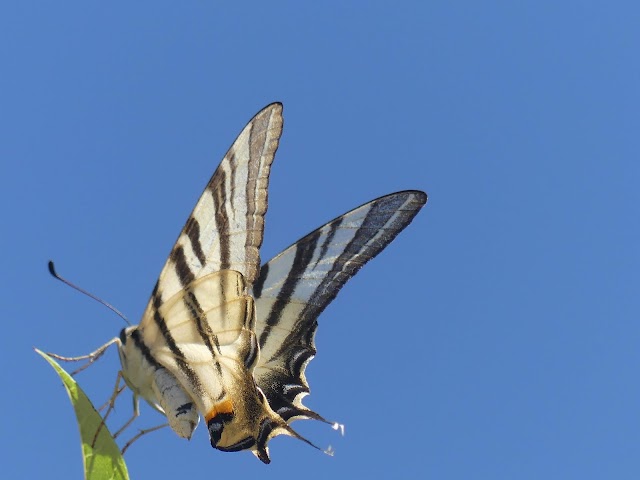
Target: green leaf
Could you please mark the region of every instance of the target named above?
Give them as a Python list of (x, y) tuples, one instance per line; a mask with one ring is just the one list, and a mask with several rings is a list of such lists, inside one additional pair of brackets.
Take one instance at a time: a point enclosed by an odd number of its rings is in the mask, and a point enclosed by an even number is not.
[(35, 349), (43, 358), (49, 362), (59, 375), (68, 393), (76, 413), (82, 441), (83, 461), (86, 480), (128, 480), (129, 478), (125, 462), (117, 445), (106, 426), (102, 423), (102, 418), (85, 394), (70, 375), (54, 360), (42, 351)]

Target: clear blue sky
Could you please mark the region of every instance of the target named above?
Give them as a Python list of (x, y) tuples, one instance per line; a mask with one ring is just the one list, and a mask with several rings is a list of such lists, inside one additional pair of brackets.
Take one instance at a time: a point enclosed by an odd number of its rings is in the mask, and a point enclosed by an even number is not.
[[(2, 304), (2, 465), (7, 478), (81, 478), (81, 459), (75, 418), (59, 379), (31, 347), (67, 354), (84, 354), (116, 335), (124, 324), (110, 312), (49, 278), (45, 263), (52, 257), (61, 273), (108, 300), (137, 322), (174, 240), (210, 176), (233, 139), (255, 112), (272, 101), (284, 102), (285, 130), (273, 168), (263, 256), (266, 260), (315, 227), (368, 200), (401, 189), (428, 191), (429, 203), (405, 232), (348, 284), (320, 319), (317, 356), (307, 371), (313, 393), (305, 402), (316, 411), (347, 426), (344, 439), (322, 424), (298, 423), (295, 427), (321, 445), (333, 445), (337, 454), (332, 459), (293, 439), (280, 437), (270, 444), (273, 463), (266, 467), (248, 453), (226, 454), (212, 450), (202, 425), (190, 443), (165, 430), (141, 440), (126, 454), (132, 478), (280, 478), (302, 474), (306, 478), (563, 479), (640, 479), (640, 230), (639, 226), (640, 136), (640, 8), (636, 2), (553, 1), (495, 2), (223, 2), (89, 2), (5, 2), (0, 8), (0, 136), (3, 273)], [(115, 350), (78, 379), (97, 404), (108, 397), (119, 365)], [(154, 426), (161, 418), (146, 408), (138, 426)], [(122, 397), (118, 419), (128, 415), (130, 398)]]

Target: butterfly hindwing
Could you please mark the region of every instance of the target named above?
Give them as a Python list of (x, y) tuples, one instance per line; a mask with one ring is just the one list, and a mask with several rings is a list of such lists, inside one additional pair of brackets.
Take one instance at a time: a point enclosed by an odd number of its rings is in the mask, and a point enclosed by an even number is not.
[(254, 371), (256, 382), (265, 394), (271, 407), (287, 422), (301, 418), (324, 419), (301, 404), (302, 398), (310, 391), (305, 376), (305, 367), (316, 353), (314, 338), (318, 316), (335, 297), (344, 284), (364, 265), (389, 244), (411, 221), (426, 202), (427, 195), (418, 191), (405, 191), (381, 197), (344, 214), (304, 237), (263, 266), (260, 275), (253, 288), (257, 311), (256, 334), (260, 348), (260, 359)]
[(208, 412), (230, 393), (230, 380), (240, 375), (236, 370), (253, 366), (257, 353), (257, 344), (254, 333), (254, 300), (245, 294), (247, 286), (241, 274), (231, 270), (224, 270), (204, 276), (194, 281), (161, 305), (156, 312), (156, 321), (145, 324), (143, 338), (149, 346), (151, 355), (162, 365), (174, 374), (187, 391), (199, 393), (193, 397), (201, 412)]

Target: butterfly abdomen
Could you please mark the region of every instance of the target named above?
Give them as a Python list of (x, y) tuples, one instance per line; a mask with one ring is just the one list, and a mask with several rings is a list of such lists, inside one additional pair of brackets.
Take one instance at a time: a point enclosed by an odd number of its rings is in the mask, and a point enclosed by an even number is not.
[(152, 387), (158, 401), (164, 412), (173, 431), (177, 433), (180, 437), (190, 439), (199, 421), (199, 415), (193, 400), (180, 385), (176, 378), (163, 368), (158, 368), (155, 372)]
[(121, 360), (123, 376), (127, 384), (135, 393), (143, 398), (154, 408), (165, 414), (170, 426), (180, 437), (190, 439), (199, 422), (199, 414), (193, 399), (181, 385), (177, 378), (158, 362), (149, 349), (143, 341), (138, 327), (128, 327), (121, 332), (119, 350)]

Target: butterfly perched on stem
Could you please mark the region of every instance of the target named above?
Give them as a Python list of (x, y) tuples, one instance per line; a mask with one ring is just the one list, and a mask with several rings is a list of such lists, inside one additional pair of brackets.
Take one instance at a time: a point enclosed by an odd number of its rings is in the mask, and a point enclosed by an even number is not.
[(310, 390), (304, 374), (306, 366), (316, 353), (314, 338), (318, 317), (350, 277), (390, 243), (412, 220), (428, 199), (421, 191), (403, 191), (381, 197), (340, 216), (304, 237), (260, 267), (260, 255), (267, 205), (270, 168), (282, 133), (282, 104), (274, 103), (261, 110), (244, 128), (223, 159), (189, 217), (160, 275), (139, 325), (124, 328), (119, 336), (83, 358), (95, 361), (110, 344), (117, 343), (122, 367), (121, 374), (136, 398), (141, 397), (166, 416), (171, 428), (181, 437), (190, 438), (202, 415), (206, 423), (212, 446), (221, 451), (251, 450), (263, 463), (270, 463), (267, 442), (279, 434), (289, 435), (314, 445), (290, 428), (291, 422), (298, 419), (315, 419), (340, 427), (302, 405), (302, 399)]

